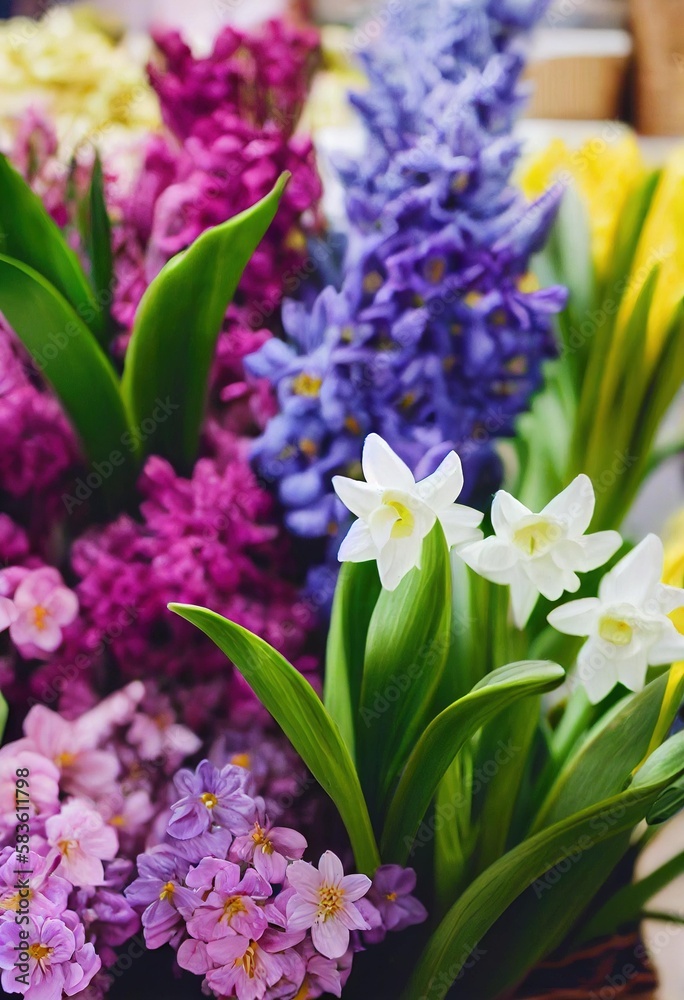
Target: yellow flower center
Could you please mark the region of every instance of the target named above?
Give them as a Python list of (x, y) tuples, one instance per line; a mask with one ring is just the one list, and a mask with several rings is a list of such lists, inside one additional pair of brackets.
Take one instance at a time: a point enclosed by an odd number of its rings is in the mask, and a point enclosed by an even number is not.
[[(9, 911), (18, 912), (20, 900), (21, 898), (19, 893), (12, 895), (0, 901), (0, 911)], [(33, 891), (29, 888), (28, 896), (24, 897), (30, 901), (33, 897)]]
[(360, 433), (361, 429), (360, 425), (357, 419), (350, 415), (345, 418), (344, 424), (347, 430), (351, 433), (357, 435)]
[(27, 950), (30, 957), (34, 959), (37, 962), (41, 962), (51, 954), (53, 949), (39, 943), (30, 944)]
[(161, 901), (168, 899), (172, 897), (175, 891), (175, 887), (173, 883), (169, 881), (163, 887), (159, 897)]
[(204, 792), (200, 797), (200, 801), (205, 805), (207, 809), (212, 810), (215, 808), (218, 803), (218, 798), (212, 793)]
[(609, 616), (606, 616), (601, 619), (599, 626), (599, 633), (601, 638), (617, 646), (626, 646), (631, 643), (633, 636), (633, 628), (627, 621)]
[(232, 757), (230, 762), (234, 765), (245, 769), (249, 769), (251, 764), (251, 759), (249, 753), (237, 753)]
[(123, 827), (125, 824), (125, 819), (122, 815), (118, 814), (119, 815), (112, 816), (109, 821), (110, 825), (117, 827)]
[(240, 913), (246, 912), (246, 908), (240, 896), (235, 896), (227, 899), (224, 904), (223, 913), (223, 918), (229, 923), (234, 916)]
[(381, 274), (376, 271), (371, 271), (363, 278), (363, 288), (366, 293), (373, 294), (381, 288), (383, 284), (383, 279)]
[(425, 267), (425, 275), (428, 281), (433, 284), (438, 284), (444, 277), (446, 270), (446, 262), (444, 258), (440, 257), (433, 257), (428, 260)]
[(250, 978), (254, 978), (256, 971), (256, 951), (257, 945), (255, 941), (251, 941), (249, 946), (243, 955), (243, 956), (235, 960), (235, 966), (242, 966), (246, 975)]
[(293, 392), (297, 395), (310, 398), (315, 398), (319, 395), (322, 384), (322, 378), (304, 372), (293, 378), (292, 388)]
[(55, 763), (58, 768), (63, 769), (72, 766), (76, 760), (76, 755), (69, 752), (61, 752), (55, 759)]
[(47, 620), (50, 616), (48, 609), (41, 605), (37, 605), (33, 608), (34, 626), (39, 631), (44, 631), (47, 626)]
[(318, 449), (316, 442), (311, 439), (305, 438), (300, 440), (299, 447), (301, 452), (308, 457), (312, 458), (317, 455)]
[(392, 538), (401, 538), (408, 537), (413, 533), (415, 525), (415, 519), (413, 514), (409, 508), (399, 500), (385, 500), (386, 505), (395, 510), (399, 517), (392, 528), (391, 535)]
[(293, 1000), (310, 1000), (311, 995), (308, 977), (305, 977), (304, 981), (298, 991), (293, 998)]
[(335, 917), (342, 908), (344, 900), (344, 890), (338, 886), (326, 885), (319, 890), (319, 903), (318, 914), (325, 920)]
[(559, 537), (559, 529), (557, 525), (544, 519), (540, 519), (527, 524), (517, 529), (514, 533), (513, 538), (514, 544), (530, 557), (534, 557), (544, 554)]
[(68, 858), (70, 852), (76, 849), (78, 846), (77, 842), (71, 839), (66, 839), (58, 841), (57, 846), (61, 854), (66, 858)]
[(271, 841), (269, 840), (265, 830), (264, 830), (257, 821), (255, 824), (254, 831), (252, 835), (253, 842), (258, 846), (262, 848), (263, 853), (270, 855), (274, 852), (274, 847)]
[(395, 892), (385, 893), (385, 898), (390, 902), (396, 902), (397, 898), (397, 893)]

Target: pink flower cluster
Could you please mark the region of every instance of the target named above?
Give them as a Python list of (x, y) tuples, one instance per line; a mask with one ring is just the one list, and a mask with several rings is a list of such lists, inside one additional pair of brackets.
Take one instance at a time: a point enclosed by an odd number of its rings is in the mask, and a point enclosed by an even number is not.
[[(261, 799), (252, 797), (246, 772), (230, 764), (219, 769), (205, 759), (195, 771), (181, 770), (175, 780), (179, 799), (173, 804), (167, 830), (167, 842), (138, 857), (138, 877), (126, 890), (127, 899), (141, 911), (146, 944), (153, 949), (171, 942), (181, 967), (204, 977), (204, 988), (220, 997), (241, 1000), (292, 1000), (304, 997), (310, 1000), (328, 993), (339, 997), (351, 970), (354, 952), (361, 949), (363, 931), (380, 941), (387, 929), (400, 930), (426, 919), (426, 910), (410, 894), (415, 884), (415, 873), (391, 866), (379, 869), (374, 882), (364, 875), (345, 875), (340, 859), (327, 850), (316, 867), (302, 860), (308, 844), (298, 831), (271, 824)], [(375, 892), (377, 906), (367, 896)]]
[(84, 634), (93, 627), (102, 634), (129, 609), (136, 609), (127, 626), (112, 636), (109, 647), (121, 671), (131, 678), (163, 676), (192, 689), (200, 682), (220, 677), (223, 685), (223, 718), (229, 706), (254, 705), (254, 699), (238, 676), (231, 680), (224, 655), (196, 629), (167, 610), (168, 602), (177, 600), (210, 607), (264, 637), (304, 670), (314, 668), (315, 661), (304, 654), (315, 612), (300, 598), (296, 586), (287, 582), (288, 554), (282, 532), (271, 520), (272, 500), (259, 486), (245, 458), (241, 444), (230, 432), (216, 432), (222, 443), (221, 459), (200, 458), (189, 480), (177, 476), (168, 463), (158, 458), (149, 459), (140, 482), (142, 524), (126, 515), (74, 542), (71, 564), (80, 581), (77, 588)]
[[(0, 749), (0, 963), (2, 987), (6, 994), (19, 993), (31, 1000), (57, 1000), (80, 993), (91, 984), (91, 996), (102, 996), (108, 980), (103, 970), (115, 963), (116, 949), (138, 931), (139, 917), (122, 893), (133, 871), (132, 859), (149, 841), (149, 831), (164, 805), (169, 776), (189, 753), (197, 751), (200, 742), (188, 731), (176, 725), (173, 741), (165, 746), (165, 756), (150, 761), (148, 728), (155, 723), (140, 710), (145, 688), (138, 681), (107, 698), (72, 722), (38, 704), (25, 717), (24, 737)], [(19, 851), (25, 862), (27, 892), (18, 891), (16, 871)]]
[(205, 58), (195, 58), (178, 32), (165, 30), (152, 33), (163, 63), (161, 68), (153, 63), (149, 68), (150, 79), (158, 94), (166, 123), (175, 134), (184, 138), (192, 133), (195, 123), (221, 108), (231, 107), (244, 120), (260, 126), (272, 121), (288, 134), (294, 130), (307, 96), (311, 75), (319, 59), (319, 34), (314, 29), (292, 25), (282, 20), (270, 20), (251, 33), (226, 25), (216, 38), (212, 52)]

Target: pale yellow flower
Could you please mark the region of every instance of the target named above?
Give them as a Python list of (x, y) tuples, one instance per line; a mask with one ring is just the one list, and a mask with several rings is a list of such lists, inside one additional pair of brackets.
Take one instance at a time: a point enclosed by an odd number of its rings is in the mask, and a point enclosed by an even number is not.
[(321, 30), (322, 68), (314, 77), (310, 95), (305, 107), (300, 128), (311, 135), (326, 127), (352, 126), (358, 121), (349, 100), (349, 92), (359, 92), (368, 88), (367, 80), (354, 58), (354, 38), (351, 30), (340, 26), (325, 26)]
[(684, 147), (673, 153), (667, 161), (644, 226), (635, 257), (632, 272), (633, 279), (630, 283), (624, 298), (618, 325), (619, 329), (632, 309), (637, 296), (653, 266), (660, 265), (661, 270), (654, 296), (648, 322), (648, 351), (651, 358), (656, 356), (662, 343), (675, 309), (684, 296)]
[(159, 127), (160, 117), (157, 98), (146, 80), (144, 55), (137, 59), (94, 17), (70, 8), (56, 7), (40, 21), (23, 18), (13, 18), (0, 23), (0, 131), (10, 139), (19, 121), (31, 105), (43, 109), (55, 123), (61, 150), (66, 158), (80, 143), (91, 142), (102, 148), (110, 145), (122, 132), (150, 130)]
[(592, 246), (595, 265), (599, 274), (604, 272), (610, 259), (618, 223), (628, 198), (637, 183), (645, 177), (646, 169), (636, 139), (630, 132), (615, 142), (600, 137), (590, 140), (577, 150), (570, 149), (561, 139), (553, 140), (546, 149), (525, 161), (520, 179), (524, 192), (531, 198), (539, 197), (555, 180), (574, 184), (587, 205), (592, 234)]

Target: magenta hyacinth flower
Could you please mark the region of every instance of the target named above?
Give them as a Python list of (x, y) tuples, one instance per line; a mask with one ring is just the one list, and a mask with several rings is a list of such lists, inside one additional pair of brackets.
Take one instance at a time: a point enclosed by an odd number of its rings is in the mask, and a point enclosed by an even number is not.
[(51, 567), (45, 567), (29, 573), (19, 585), (13, 598), (17, 616), (10, 626), (10, 637), (23, 655), (30, 657), (36, 655), (36, 650), (41, 654), (54, 652), (62, 643), (63, 628), (73, 622), (78, 614), (79, 603), (75, 593), (64, 586), (59, 572)]
[(57, 873), (66, 878), (76, 886), (95, 886), (105, 882), (103, 860), (111, 860), (116, 856), (118, 848), (118, 838), (114, 829), (105, 823), (103, 816), (83, 800), (72, 799), (63, 806), (59, 814), (51, 817), (46, 821), (46, 834), (48, 842), (60, 860)]
[(306, 839), (297, 831), (283, 827), (275, 827), (270, 824), (265, 814), (263, 806), (257, 805), (257, 817), (252, 828), (247, 834), (237, 837), (231, 848), (231, 856), (240, 861), (252, 863), (261, 876), (272, 884), (280, 884), (284, 882), (289, 861), (301, 860), (307, 845)]
[(318, 869), (303, 861), (295, 861), (288, 870), (288, 881), (297, 893), (290, 900), (287, 908), (288, 930), (299, 930), (311, 928), (312, 943), (320, 953), (330, 959), (340, 958), (348, 950), (351, 930), (367, 930), (370, 926), (354, 903), (366, 895), (371, 886), (371, 880), (365, 875), (345, 875), (341, 861), (333, 852), (327, 851), (321, 857)]
[(30, 774), (30, 792), (27, 808), (32, 834), (42, 832), (45, 819), (59, 811), (59, 772), (53, 763), (40, 754), (23, 749), (17, 750), (13, 744), (7, 744), (0, 752), (0, 841), (8, 837), (13, 841), (17, 820), (17, 770), (27, 769)]
[(245, 790), (249, 774), (243, 769), (229, 764), (220, 770), (205, 759), (198, 766), (194, 773), (187, 769), (181, 770), (174, 779), (175, 786), (182, 796), (172, 807), (173, 814), (168, 826), (168, 833), (177, 839), (186, 840), (195, 837), (215, 826), (225, 829), (234, 834), (245, 834), (253, 823), (255, 809), (253, 800)]
[(399, 932), (411, 926), (422, 923), (427, 919), (428, 913), (422, 903), (412, 895), (416, 885), (416, 872), (412, 869), (405, 869), (398, 865), (384, 865), (377, 869), (373, 878), (372, 887), (367, 897), (379, 913), (382, 921), (381, 926), (371, 929), (364, 934), (364, 940), (371, 944), (382, 942), (387, 931)]
[(263, 901), (269, 898), (272, 892), (271, 886), (256, 871), (248, 869), (242, 878), (240, 867), (234, 864), (230, 864), (216, 873), (213, 890), (195, 911), (188, 923), (188, 931), (195, 938), (208, 942), (222, 937), (231, 932), (258, 940), (269, 925), (263, 909), (255, 900)]
[[(13, 920), (3, 921), (0, 948), (0, 963), (2, 988), (8, 993), (23, 993), (31, 1000), (62, 1000), (63, 995), (73, 996), (86, 988), (102, 964), (91, 942), (86, 944), (83, 926), (73, 912), (65, 911), (60, 918), (39, 916), (31, 917), (28, 927), (19, 925)], [(27, 971), (18, 961), (23, 949), (28, 953)], [(28, 940), (19, 937), (22, 930), (29, 932)], [(28, 979), (28, 986), (22, 981), (24, 974)]]

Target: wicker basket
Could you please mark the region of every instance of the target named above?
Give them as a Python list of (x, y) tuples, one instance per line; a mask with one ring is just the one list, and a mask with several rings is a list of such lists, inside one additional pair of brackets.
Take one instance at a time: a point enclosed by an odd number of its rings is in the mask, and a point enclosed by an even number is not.
[(684, 135), (684, 0), (630, 0), (630, 14), (636, 49), (636, 76), (635, 111), (637, 128), (644, 134), (657, 135)]
[(610, 996), (611, 1000), (655, 1000), (657, 984), (653, 970), (648, 961), (644, 947), (637, 935), (625, 935), (609, 939), (604, 939), (569, 957), (545, 963), (533, 972), (515, 995), (515, 1000), (593, 1000)]

